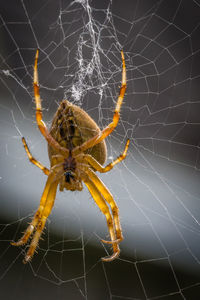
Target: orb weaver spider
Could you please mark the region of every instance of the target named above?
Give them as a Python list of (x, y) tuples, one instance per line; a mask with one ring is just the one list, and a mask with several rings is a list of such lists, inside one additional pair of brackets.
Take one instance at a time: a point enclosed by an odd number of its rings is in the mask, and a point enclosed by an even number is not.
[[(36, 108), (36, 119), (38, 127), (41, 133), (47, 141), (48, 145), (48, 151), (50, 162), (50, 170), (44, 166), (32, 156), (24, 137), (22, 139), (25, 150), (31, 163), (32, 163), (42, 170), (44, 174), (48, 176), (47, 180), (40, 202), (39, 206), (31, 222), (21, 238), (16, 242), (10, 243), (15, 246), (25, 245), (32, 236), (32, 239), (23, 262), (26, 263), (30, 261), (33, 256), (38, 244), (47, 219), (53, 207), (58, 184), (61, 192), (65, 189), (73, 191), (77, 190), (80, 191), (83, 189), (82, 180), (87, 187), (91, 195), (103, 214), (105, 215), (110, 236), (111, 241), (101, 240), (105, 243), (111, 244), (113, 249), (113, 255), (102, 258), (103, 261), (111, 261), (118, 257), (120, 253), (119, 243), (123, 238), (119, 217), (119, 211), (111, 193), (95, 173), (97, 171), (104, 173), (109, 171), (118, 163), (126, 157), (129, 144), (129, 138), (127, 141), (123, 153), (116, 159), (103, 168), (102, 164), (106, 162), (107, 151), (105, 139), (114, 130), (118, 123), (120, 115), (120, 110), (126, 89), (126, 71), (124, 54), (121, 50), (122, 64), (122, 82), (112, 121), (108, 126), (101, 131), (93, 119), (82, 109), (66, 100), (61, 102), (53, 119), (50, 131), (48, 130), (46, 125), (43, 120), (42, 107), (39, 91), (38, 72), (38, 60), (39, 52), (37, 49), (36, 53), (34, 67), (34, 93)], [(108, 203), (110, 206), (112, 214), (111, 215)]]

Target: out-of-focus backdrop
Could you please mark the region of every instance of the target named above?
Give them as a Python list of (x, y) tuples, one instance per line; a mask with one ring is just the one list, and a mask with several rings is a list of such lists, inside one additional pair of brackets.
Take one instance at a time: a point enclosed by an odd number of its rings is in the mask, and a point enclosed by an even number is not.
[[(0, 186), (0, 288), (3, 299), (80, 299), (95, 300), (156, 299), (177, 300), (182, 299), (197, 300), (200, 293), (200, 142), (200, 2), (196, 0), (125, 0), (110, 0), (10, 1), (1, 0), (0, 5)], [(39, 49), (39, 77), (44, 119), (49, 127), (60, 101), (65, 98), (87, 111), (102, 129), (111, 121), (121, 82), (122, 65), (120, 51), (124, 50), (127, 72), (127, 90), (121, 111), (121, 117), (118, 127), (106, 141), (108, 150), (108, 164), (122, 152), (128, 137), (131, 141), (127, 158), (108, 173), (99, 175), (112, 193), (119, 207), (124, 240), (120, 245), (121, 251), (120, 258), (110, 263), (103, 263), (100, 259), (113, 251), (100, 241), (108, 238), (106, 221), (85, 187), (82, 192), (58, 191), (55, 204), (36, 254), (30, 264), (22, 264), (26, 247), (17, 248), (10, 245), (10, 241), (18, 239), (36, 210), (46, 181), (45, 175), (29, 162), (21, 142), (22, 135), (26, 138), (33, 156), (49, 168), (46, 142), (39, 132), (35, 119), (35, 109), (33, 89), (33, 66), (36, 49)]]

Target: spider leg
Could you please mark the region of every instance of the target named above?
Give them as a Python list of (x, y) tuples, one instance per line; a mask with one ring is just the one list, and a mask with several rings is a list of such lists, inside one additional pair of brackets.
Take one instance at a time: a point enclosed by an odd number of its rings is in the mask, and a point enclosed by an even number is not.
[(113, 244), (113, 242), (116, 242), (118, 243), (123, 240), (123, 238), (121, 226), (119, 218), (119, 210), (117, 205), (112, 195), (105, 185), (104, 184), (98, 177), (94, 172), (94, 171), (88, 168), (88, 170), (86, 171), (89, 177), (98, 190), (109, 204), (111, 208), (113, 216), (115, 226), (116, 234), (116, 240), (114, 241), (113, 240), (109, 241), (102, 240), (103, 242)]
[(111, 261), (118, 257), (120, 253), (120, 250), (117, 242), (115, 242), (116, 240), (115, 232), (113, 222), (113, 220), (108, 207), (104, 199), (99, 191), (91, 179), (86, 175), (83, 181), (87, 187), (94, 200), (103, 214), (105, 215), (107, 222), (107, 224), (111, 240), (112, 240), (113, 253), (112, 255), (108, 257), (102, 258), (103, 261)]
[(114, 113), (113, 120), (106, 128), (101, 131), (101, 133), (91, 138), (85, 142), (81, 145), (74, 148), (72, 152), (74, 154), (72, 155), (77, 155), (82, 152), (94, 146), (99, 143), (103, 140), (109, 135), (111, 134), (111, 133), (116, 127), (118, 123), (120, 115), (120, 109), (122, 104), (126, 89), (126, 71), (124, 55), (123, 51), (121, 51), (122, 61), (123, 65), (122, 74), (122, 82), (119, 95), (118, 98)]
[(22, 142), (24, 146), (25, 150), (30, 161), (32, 163), (42, 170), (45, 175), (49, 175), (50, 171), (37, 160), (33, 157), (31, 153), (24, 137), (22, 137)]
[[(130, 140), (128, 139), (125, 146), (123, 153), (118, 156), (114, 161), (110, 163), (106, 166), (105, 167), (103, 166), (95, 159), (90, 155), (88, 154), (86, 154), (82, 156), (80, 154), (80, 161), (85, 161), (85, 160), (92, 166), (95, 171), (99, 171), (100, 173), (104, 173), (109, 171), (117, 164), (126, 158), (128, 149), (130, 142)], [(77, 159), (78, 160), (79, 160), (78, 156)]]
[(11, 242), (12, 245), (16, 246), (20, 246), (27, 243), (28, 240), (34, 231), (42, 215), (42, 212), (44, 208), (49, 191), (50, 188), (53, 182), (55, 174), (51, 173), (50, 174), (48, 177), (44, 191), (41, 198), (39, 207), (34, 216), (32, 221), (29, 225), (21, 238), (16, 242)]
[(38, 62), (39, 50), (37, 49), (35, 58), (34, 71), (34, 93), (36, 108), (36, 120), (40, 131), (47, 141), (49, 145), (60, 152), (65, 155), (67, 155), (69, 154), (69, 150), (65, 148), (60, 146), (58, 142), (52, 137), (48, 130), (44, 121), (43, 120), (42, 109), (41, 100), (39, 92), (38, 72), (37, 66)]
[(56, 195), (57, 188), (58, 184), (58, 181), (54, 181), (51, 185), (48, 191), (48, 194), (46, 200), (45, 205), (42, 211), (41, 216), (38, 222), (35, 233), (34, 234), (28, 250), (23, 261), (25, 263), (29, 262), (33, 256), (36, 249), (38, 245), (39, 241), (40, 238), (48, 217), (53, 207)]

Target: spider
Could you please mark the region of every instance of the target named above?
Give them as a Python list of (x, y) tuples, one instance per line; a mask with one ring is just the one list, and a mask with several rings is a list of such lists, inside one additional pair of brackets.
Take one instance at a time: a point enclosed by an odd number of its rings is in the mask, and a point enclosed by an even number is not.
[[(39, 50), (37, 50), (35, 55), (34, 72), (34, 93), (36, 109), (36, 119), (39, 130), (46, 140), (48, 144), (48, 151), (50, 162), (50, 169), (47, 168), (32, 156), (24, 137), (22, 137), (22, 141), (29, 160), (32, 163), (42, 170), (44, 174), (48, 176), (39, 206), (31, 222), (20, 239), (16, 242), (12, 242), (11, 245), (18, 246), (26, 244), (31, 237), (31, 241), (23, 261), (25, 263), (29, 262), (32, 258), (37, 247), (47, 219), (53, 207), (58, 184), (61, 192), (65, 189), (73, 191), (77, 190), (80, 191), (83, 189), (83, 181), (101, 212), (105, 215), (110, 236), (110, 241), (102, 240), (105, 243), (111, 244), (113, 249), (113, 255), (102, 258), (103, 261), (111, 261), (118, 257), (120, 253), (119, 244), (123, 238), (119, 217), (119, 209), (113, 198), (112, 194), (98, 177), (95, 172), (105, 173), (109, 171), (118, 163), (126, 157), (129, 144), (129, 138), (127, 141), (123, 153), (106, 166), (102, 166), (106, 160), (107, 150), (105, 142), (105, 138), (110, 135), (117, 125), (119, 120), (121, 107), (126, 89), (126, 71), (124, 54), (121, 50), (122, 64), (122, 82), (112, 121), (108, 126), (101, 131), (93, 119), (82, 109), (66, 100), (61, 102), (53, 119), (50, 132), (43, 120), (42, 108), (39, 90), (38, 73), (38, 62)], [(110, 205), (111, 213), (108, 205)]]

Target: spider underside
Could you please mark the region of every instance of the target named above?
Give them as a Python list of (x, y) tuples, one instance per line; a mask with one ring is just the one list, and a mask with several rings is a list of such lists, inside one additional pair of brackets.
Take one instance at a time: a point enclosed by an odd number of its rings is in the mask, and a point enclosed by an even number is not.
[[(84, 188), (82, 182), (86, 185), (91, 195), (101, 211), (105, 215), (110, 236), (110, 241), (102, 240), (105, 243), (111, 244), (113, 249), (113, 255), (101, 259), (104, 261), (111, 261), (119, 256), (120, 252), (119, 244), (123, 237), (119, 217), (119, 211), (111, 193), (95, 173), (97, 171), (103, 173), (110, 171), (116, 164), (123, 160), (126, 156), (129, 144), (129, 140), (127, 140), (124, 151), (118, 158), (106, 166), (101, 165), (105, 163), (107, 151), (105, 142), (105, 138), (114, 130), (118, 123), (120, 115), (120, 110), (126, 89), (126, 71), (123, 51), (121, 51), (122, 61), (123, 66), (122, 71), (122, 82), (112, 121), (108, 126), (101, 131), (93, 119), (82, 109), (66, 100), (61, 102), (53, 119), (50, 131), (47, 128), (42, 118), (42, 109), (39, 91), (38, 72), (37, 68), (39, 51), (37, 50), (35, 58), (34, 71), (34, 92), (36, 108), (36, 120), (40, 131), (47, 141), (48, 145), (48, 151), (50, 162), (50, 169), (45, 167), (33, 157), (24, 138), (22, 140), (25, 149), (30, 161), (42, 170), (44, 174), (48, 176), (47, 180), (40, 202), (40, 204), (31, 222), (22, 237), (16, 242), (12, 242), (12, 245), (18, 246), (26, 244), (31, 237), (31, 241), (23, 262), (26, 263), (30, 261), (33, 256), (38, 244), (47, 219), (53, 207), (56, 195), (57, 187), (62, 191), (65, 189), (73, 191), (77, 190), (80, 191)], [(109, 205), (111, 209), (110, 213)]]

